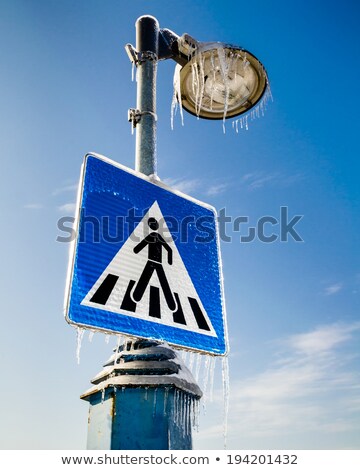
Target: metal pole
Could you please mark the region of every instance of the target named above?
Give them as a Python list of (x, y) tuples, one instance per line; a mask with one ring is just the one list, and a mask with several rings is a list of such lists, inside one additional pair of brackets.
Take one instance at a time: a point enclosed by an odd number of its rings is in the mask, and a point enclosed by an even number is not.
[(140, 172), (146, 175), (156, 174), (157, 170), (156, 159), (156, 83), (157, 67), (159, 44), (159, 24), (155, 17), (149, 16), (141, 16), (136, 23), (136, 50), (138, 55), (137, 70), (137, 110), (139, 117), (136, 128), (136, 142), (135, 169)]
[[(88, 425), (88, 449), (167, 450), (171, 449), (184, 450), (192, 449), (191, 417), (193, 404), (201, 398), (202, 393), (191, 374), (174, 351), (169, 347), (150, 340), (139, 340), (134, 342), (127, 341), (126, 347), (117, 348), (115, 353), (106, 365), (106, 370), (93, 379), (94, 386), (80, 397), (90, 402)], [(137, 67), (137, 108), (130, 110), (129, 118), (136, 129), (136, 144), (135, 169), (146, 175), (156, 175), (156, 76), (159, 51), (159, 37), (160, 31), (158, 21), (152, 16), (141, 16), (136, 23), (136, 51), (129, 43), (126, 50)]]

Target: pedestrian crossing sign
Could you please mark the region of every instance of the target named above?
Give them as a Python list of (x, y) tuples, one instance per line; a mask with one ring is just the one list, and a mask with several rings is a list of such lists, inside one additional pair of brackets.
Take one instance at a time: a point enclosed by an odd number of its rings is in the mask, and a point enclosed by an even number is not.
[(156, 178), (151, 178), (124, 167), (97, 154), (87, 154), (84, 160), (79, 188), (76, 227), (76, 236), (72, 243), (65, 301), (66, 320), (71, 324), (98, 331), (163, 341), (178, 347), (214, 355), (224, 355), (227, 351), (226, 319), (216, 214), (215, 209), (165, 185)]

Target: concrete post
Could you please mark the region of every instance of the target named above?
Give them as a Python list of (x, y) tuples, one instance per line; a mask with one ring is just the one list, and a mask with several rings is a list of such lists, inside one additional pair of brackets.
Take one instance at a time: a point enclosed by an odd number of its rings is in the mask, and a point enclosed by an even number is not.
[(80, 397), (90, 403), (88, 425), (88, 435), (87, 448), (94, 450), (106, 449), (119, 450), (187, 450), (192, 448), (192, 435), (191, 430), (195, 421), (199, 400), (202, 394), (192, 375), (173, 350), (162, 344), (153, 341), (139, 340), (141, 341), (128, 342), (113, 354), (102, 370), (92, 381), (94, 385)]

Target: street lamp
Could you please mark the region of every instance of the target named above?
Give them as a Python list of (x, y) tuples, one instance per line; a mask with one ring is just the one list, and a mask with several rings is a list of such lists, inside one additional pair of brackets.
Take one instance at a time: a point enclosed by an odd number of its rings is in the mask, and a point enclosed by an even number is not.
[[(199, 117), (209, 119), (221, 119), (232, 118), (248, 111), (260, 101), (267, 87), (267, 79), (265, 71), (262, 65), (254, 55), (238, 47), (221, 43), (197, 43), (187, 63), (182, 67), (178, 65), (177, 79), (180, 79), (180, 97), (183, 108), (190, 113)], [(179, 39), (185, 42), (189, 40), (189, 36), (185, 35)]]
[(174, 84), (176, 99), (181, 108), (200, 118), (225, 120), (247, 112), (259, 103), (268, 87), (267, 74), (261, 62), (251, 53), (239, 47), (217, 42), (199, 42), (186, 33), (180, 37), (169, 29), (160, 29), (158, 21), (153, 16), (141, 16), (136, 23), (136, 49), (129, 43), (125, 48), (132, 63), (137, 66), (137, 107), (129, 110), (129, 120), (137, 127), (135, 169), (147, 175), (156, 175), (156, 80), (157, 64), (159, 60), (172, 59), (177, 62)]

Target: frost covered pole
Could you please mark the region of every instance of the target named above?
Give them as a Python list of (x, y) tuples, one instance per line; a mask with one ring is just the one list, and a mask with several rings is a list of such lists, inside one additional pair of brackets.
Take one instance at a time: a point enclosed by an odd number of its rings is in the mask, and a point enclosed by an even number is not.
[(136, 57), (135, 62), (137, 69), (137, 108), (134, 110), (130, 110), (130, 119), (136, 127), (136, 142), (135, 169), (140, 172), (146, 175), (156, 174), (156, 123), (157, 119), (156, 112), (156, 82), (159, 42), (159, 24), (155, 17), (149, 16), (141, 16), (136, 23)]
[(136, 129), (136, 142), (135, 169), (140, 172), (146, 175), (156, 175), (157, 171), (156, 138), (156, 124), (157, 120), (156, 109), (156, 86), (157, 66), (158, 60), (172, 59), (182, 65), (187, 62), (178, 49), (178, 44), (179, 36), (168, 29), (160, 29), (157, 19), (151, 16), (141, 16), (136, 22), (136, 47), (134, 48), (131, 44), (127, 44), (125, 48), (132, 63), (137, 69), (136, 77), (137, 79), (137, 101), (136, 108), (129, 109), (129, 120)]
[[(81, 398), (89, 402), (88, 436), (87, 449), (136, 450), (185, 450), (192, 449), (192, 427), (196, 425), (198, 404), (202, 393), (190, 372), (174, 350), (164, 344), (145, 339), (134, 341), (128, 341), (122, 346), (118, 346), (104, 368), (92, 381), (93, 387), (84, 393)], [(171, 45), (177, 36), (169, 30), (160, 30), (158, 22), (153, 16), (141, 16), (136, 23), (136, 48), (127, 43), (126, 50), (130, 59), (137, 68), (137, 98), (136, 109), (129, 109), (129, 119), (136, 128), (136, 144), (135, 169), (146, 175), (156, 175), (156, 76), (158, 60), (172, 57)]]

